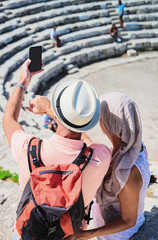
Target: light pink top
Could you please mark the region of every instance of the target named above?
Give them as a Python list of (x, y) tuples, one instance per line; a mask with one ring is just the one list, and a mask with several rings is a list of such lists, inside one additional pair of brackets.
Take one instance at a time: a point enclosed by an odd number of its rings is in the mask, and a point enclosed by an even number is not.
[[(95, 195), (97, 190), (99, 187), (108, 169), (111, 159), (111, 154), (109, 150), (105, 145), (101, 144), (92, 144), (88, 145), (93, 149), (93, 155), (91, 160), (83, 172), (82, 189), (83, 196), (85, 207), (91, 202)], [(73, 140), (66, 138), (64, 138), (56, 134), (55, 134), (49, 139), (44, 139), (42, 143), (41, 150), (41, 157), (43, 162), (47, 167), (47, 165), (67, 163), (71, 163), (77, 156), (80, 152), (83, 146), (84, 142), (83, 140)], [(30, 176), (27, 157), (27, 149), (29, 141), (33, 136), (21, 130), (18, 130), (13, 133), (11, 141), (11, 151), (13, 156), (16, 160), (18, 165), (19, 171), (19, 177), (20, 191), (22, 192)], [(14, 233), (20, 240), (20, 237), (14, 228)]]
[[(91, 144), (90, 146), (93, 150), (93, 155), (91, 160), (83, 172), (82, 191), (83, 193), (84, 203), (86, 207), (94, 197), (96, 193), (96, 191), (100, 185), (108, 169), (110, 163), (111, 157), (109, 149), (105, 145), (101, 144)], [(73, 140), (66, 138), (64, 138), (56, 134), (55, 134), (49, 139), (44, 139), (42, 143), (41, 150), (41, 157), (43, 162), (47, 167), (47, 165), (67, 163), (71, 163), (77, 156), (81, 150), (83, 146), (84, 140)], [(14, 132), (12, 136), (11, 143), (11, 149), (13, 157), (15, 158), (18, 164), (19, 172), (19, 179), (20, 189), (22, 192), (28, 180), (30, 175), (28, 164), (27, 155), (27, 149), (29, 140), (32, 136), (21, 130)]]

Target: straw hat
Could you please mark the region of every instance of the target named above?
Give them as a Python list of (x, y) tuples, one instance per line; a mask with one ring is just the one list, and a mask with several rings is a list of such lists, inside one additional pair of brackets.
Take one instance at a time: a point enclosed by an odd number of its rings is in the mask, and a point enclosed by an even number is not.
[(54, 113), (60, 122), (66, 127), (71, 130), (75, 132), (83, 132), (88, 130), (94, 127), (97, 123), (99, 119), (100, 115), (100, 103), (97, 95), (95, 90), (94, 89), (90, 84), (83, 80), (69, 80), (71, 81), (66, 81), (60, 82), (56, 84), (52, 91), (52, 108)]

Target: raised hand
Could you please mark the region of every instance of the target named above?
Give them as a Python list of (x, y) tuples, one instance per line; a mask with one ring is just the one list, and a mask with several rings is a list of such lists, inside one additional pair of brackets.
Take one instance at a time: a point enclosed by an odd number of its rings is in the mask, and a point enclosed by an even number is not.
[(46, 114), (50, 115), (50, 112), (52, 112), (51, 107), (50, 101), (49, 101), (47, 97), (43, 96), (38, 96), (29, 101), (29, 106), (27, 107), (25, 107), (25, 109), (33, 113), (38, 114)]
[[(29, 60), (28, 58), (23, 64), (21, 67), (20, 78), (18, 82), (19, 83), (25, 86), (25, 88), (27, 88), (31, 80), (32, 76), (33, 76), (45, 70), (43, 69), (42, 69), (38, 71), (34, 72), (30, 72), (29, 70), (29, 66), (31, 62), (30, 58)], [(42, 65), (43, 67), (43, 64)]]

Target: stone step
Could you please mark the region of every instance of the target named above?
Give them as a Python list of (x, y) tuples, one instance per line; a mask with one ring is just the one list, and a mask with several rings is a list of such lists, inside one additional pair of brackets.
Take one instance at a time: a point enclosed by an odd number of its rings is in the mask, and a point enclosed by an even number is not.
[[(44, 68), (44, 72), (41, 73), (36, 76), (33, 76), (32, 80), (28, 88), (27, 89), (27, 93), (25, 93), (22, 104), (23, 108), (24, 107), (29, 105), (29, 100), (35, 97), (36, 92), (41, 90), (39, 89), (44, 87), (46, 87), (47, 81), (51, 78), (55, 77), (63, 71), (63, 66), (64, 68), (63, 61), (61, 60), (55, 60), (45, 66)], [(5, 100), (7, 103), (7, 99), (10, 96), (14, 89), (19, 78), (20, 74), (20, 68), (18, 68), (13, 74), (11, 82), (7, 82), (5, 85), (5, 90), (7, 94), (7, 98), (6, 97)], [(25, 118), (25, 122), (30, 125), (30, 127), (34, 125), (39, 122), (40, 124), (41, 122), (40, 117), (38, 121), (37, 120), (35, 115), (33, 119), (34, 121), (34, 123), (31, 123), (29, 119), (30, 117), (26, 111), (22, 109), (22, 113), (21, 113), (19, 118), (19, 122), (23, 122)], [(2, 107), (4, 111), (5, 106), (6, 105), (2, 106)], [(23, 127), (25, 127), (25, 123), (22, 123)], [(0, 104), (1, 106), (1, 102)]]
[[(96, 45), (104, 44), (112, 41), (112, 39), (108, 36), (104, 37), (105, 34), (108, 34), (109, 30), (109, 27), (104, 28), (104, 26), (96, 28), (70, 33), (72, 34), (67, 34), (61, 37), (66, 37), (62, 39), (66, 42), (71, 43), (70, 45), (73, 45), (73, 47), (67, 46), (67, 45), (54, 51), (53, 49), (53, 53), (49, 52), (44, 53), (44, 57), (46, 62), (48, 62), (55, 58), (59, 57), (63, 54), (68, 54), (72, 51), (76, 51), (76, 50), (81, 48), (88, 47)], [(153, 37), (157, 37), (157, 30), (150, 30), (149, 32), (145, 31), (141, 31), (140, 37), (138, 31), (136, 32), (131, 32), (131, 35), (129, 35), (128, 36), (128, 32), (124, 31), (122, 36), (127, 40), (131, 37), (132, 38), (136, 38), (135, 35), (142, 38), (147, 36), (147, 34), (149, 38)], [(15, 67), (15, 65), (10, 68), (10, 67), (7, 70), (5, 66), (3, 64), (3, 68), (6, 70), (1, 72), (1, 77), (5, 79), (9, 73), (9, 69), (10, 70), (12, 71)], [(20, 60), (17, 62), (20, 63), (26, 59), (21, 60), (20, 53), (16, 54), (20, 57)], [(50, 40), (47, 49), (51, 49), (51, 42)], [(8, 62), (7, 65), (9, 64), (9, 67), (11, 64), (12, 60), (11, 59), (10, 64)], [(22, 56), (26, 56), (26, 55), (22, 53)], [(79, 41), (77, 43), (77, 40), (81, 40)], [(99, 36), (98, 38), (97, 36), (98, 34)], [(41, 43), (39, 42), (39, 44), (43, 44)], [(123, 36), (127, 35), (126, 37)], [(96, 40), (95, 37), (95, 35), (96, 36)]]
[[(92, 37), (85, 39), (79, 40), (72, 43), (74, 44), (75, 43), (77, 45), (78, 49), (84, 48), (91, 47), (104, 44), (110, 43), (114, 42), (113, 41), (111, 37), (110, 34), (106, 34), (106, 35), (97, 36), (92, 38)], [(69, 44), (69, 48), (72, 44), (70, 44), (69, 42), (68, 46)], [(65, 52), (61, 53), (64, 54), (64, 53)]]
[[(74, 52), (71, 51), (71, 47), (73, 50), (73, 46), (67, 46), (67, 52), (61, 51), (60, 53), (60, 48), (55, 54), (54, 49), (43, 54), (43, 59), (45, 64), (45, 60), (50, 62), (44, 66), (45, 71), (39, 74), (37, 78), (35, 77), (34, 76), (33, 87), (30, 83), (30, 86), (28, 90), (30, 92), (35, 92), (40, 88), (38, 87), (44, 86), (49, 79), (58, 75), (67, 65), (72, 64), (78, 64), (80, 67), (80, 64), (84, 64), (89, 63), (92, 61), (96, 61), (98, 57), (98, 59), (102, 59), (108, 57), (114, 56), (116, 54), (122, 54), (122, 51), (125, 52), (126, 46), (128, 44), (124, 43), (120, 44), (120, 48), (117, 49), (115, 45), (113, 43), (109, 44), (107, 43), (112, 41), (111, 37), (107, 37), (106, 41), (106, 45), (104, 40), (100, 38), (100, 45), (96, 46), (92, 45), (95, 44), (99, 44), (99, 39), (97, 39), (92, 43), (89, 38), (89, 43), (88, 45), (88, 41), (84, 43), (79, 42), (74, 45)], [(5, 90), (9, 96), (11, 92), (12, 92), (14, 87), (17, 82), (17, 76), (14, 72), (13, 75), (12, 79), (5, 84)], [(19, 57), (19, 65), (21, 65), (23, 61), (24, 62), (27, 57), (28, 51), (20, 58), (22, 55), (22, 53)], [(12, 66), (12, 71), (18, 67), (14, 65), (14, 69)], [(85, 48), (83, 48), (79, 50), (79, 46)], [(9, 65), (9, 61), (8, 60), (7, 65)], [(5, 71), (5, 67), (3, 66), (4, 71)], [(94, 47), (89, 47), (89, 46), (93, 46)], [(86, 55), (86, 60), (85, 57), (85, 53)]]
[(140, 22), (145, 21), (154, 21), (158, 20), (158, 13), (149, 13), (147, 14), (139, 14), (135, 15), (137, 14), (124, 15), (124, 22), (137, 22), (142, 21)]
[[(9, 1), (4, 1), (2, 5), (4, 9), (12, 9), (19, 8), (23, 6), (24, 8), (24, 6), (28, 6), (32, 4), (43, 2), (47, 2), (52, 0), (13, 0), (11, 1), (7, 0)], [(56, 2), (60, 2), (58, 1), (53, 1)], [(64, 0), (66, 1), (68, 0)]]
[(158, 29), (149, 29), (145, 30), (147, 29), (143, 30), (145, 29), (138, 31), (133, 31), (127, 32), (128, 38), (131, 39), (147, 38), (157, 38), (158, 36)]
[[(109, 16), (108, 11), (107, 9), (102, 9), (98, 10), (85, 12), (76, 13), (72, 14), (66, 14), (62, 16), (58, 15), (59, 12), (54, 12), (54, 10), (50, 10), (48, 15), (48, 12), (40, 14), (36, 14), (32, 16), (25, 16), (22, 18), (21, 19), (21, 26), (23, 26), (27, 25), (30, 29), (34, 29), (34, 31), (40, 31), (37, 29), (41, 29), (52, 28), (54, 24), (55, 25), (57, 26), (61, 25), (64, 25), (69, 23), (73, 23), (81, 21), (84, 21), (92, 19), (97, 19), (101, 17), (107, 17)], [(50, 20), (51, 18), (51, 22)]]
[(106, 1), (106, 6), (107, 4), (108, 8), (113, 8), (113, 4), (109, 1)]
[[(74, 41), (75, 42), (65, 44), (63, 47), (54, 49), (54, 55), (56, 58), (60, 56), (61, 56), (62, 59), (62, 55), (63, 56), (79, 50), (85, 48), (93, 47), (98, 45), (109, 44), (107, 43), (112, 43), (113, 41), (110, 35), (108, 34), (109, 35), (105, 35), (94, 37), (92, 39), (92, 37), (85, 39)], [(64, 57), (63, 58), (64, 60)]]
[[(43, 32), (40, 32), (40, 34), (32, 35), (31, 36), (26, 38), (26, 43), (25, 42), (25, 38), (21, 39), (23, 40), (16, 41), (16, 43), (9, 44), (9, 48), (7, 47), (1, 49), (3, 50), (0, 50), (1, 54), (1, 58), (0, 62), (1, 62), (6, 59), (9, 55), (10, 53), (11, 55), (16, 51), (16, 47), (19, 49), (17, 50), (23, 49), (23, 45), (26, 46), (30, 45), (27, 42), (27, 41), (31, 42), (30, 38), (32, 38), (32, 42), (37, 42), (41, 41), (45, 39), (49, 39), (50, 31), (51, 30), (47, 30)], [(102, 18), (98, 20), (91, 20), (77, 23), (73, 24), (68, 24), (62, 27), (59, 27), (59, 35), (61, 35), (78, 30), (88, 28), (90, 28), (92, 32), (92, 28), (94, 28), (95, 31), (97, 29), (93, 27), (105, 25), (106, 25), (110, 23), (111, 22), (110, 19), (104, 18)], [(79, 32), (76, 32), (76, 35), (79, 35)], [(8, 33), (7, 36), (8, 38)]]
[[(15, 35), (13, 31), (10, 34), (16, 37), (18, 32), (23, 31), (26, 29), (27, 32), (26, 35), (30, 33), (31, 30), (31, 34), (32, 33), (43, 30), (43, 29), (52, 28), (54, 24), (55, 25), (60, 26), (58, 25), (63, 25), (63, 23), (78, 23), (84, 21), (94, 19), (96, 18), (96, 22), (99, 16), (99, 18), (107, 17), (108, 15), (108, 14), (107, 10), (103, 10), (105, 9), (98, 11), (92, 11), (87, 14), (85, 13), (75, 14), (63, 17), (64, 18), (58, 17), (57, 16), (53, 22), (53, 23), (48, 19), (44, 21), (39, 21), (38, 23), (34, 24), (28, 24), (28, 22), (25, 22), (23, 16), (20, 26), (18, 22), (18, 26), (22, 27), (16, 30), (18, 31), (13, 30), (15, 31)], [(12, 25), (12, 21), (1, 27), (3, 28), (0, 28), (0, 31), (5, 32), (8, 28), (12, 29), (10, 26), (11, 23)], [(7, 33), (6, 35), (2, 34), (0, 38), (4, 40), (3, 41), (4, 43), (6, 38), (10, 38)], [(15, 27), (17, 27), (18, 18), (17, 17), (16, 24), (17, 25), (13, 25), (13, 29)], [(0, 46), (3, 45), (0, 40)], [(107, 19), (107, 21), (110, 21), (110, 19)], [(21, 28), (25, 28), (24, 29), (21, 30)]]
[(47, 84), (48, 80), (52, 79), (50, 78), (54, 78), (58, 75), (63, 72), (64, 67), (64, 63), (60, 58), (59, 60), (55, 60), (51, 62), (44, 67), (44, 71), (41, 73), (37, 75), (39, 76), (34, 76), (34, 78), (31, 82), (28, 88), (28, 91), (31, 92), (35, 93), (38, 92), (39, 89), (44, 87), (45, 88)]
[[(97, 2), (94, 0), (70, 0), (72, 1), (68, 0), (55, 0), (57, 1), (53, 0), (13, 0), (9, 1), (10, 0), (6, 1), (3, 1), (2, 6), (5, 9), (14, 9), (28, 6), (35, 5), (39, 3), (43, 3), (47, 4), (49, 2), (53, 2), (53, 6), (56, 7), (62, 7), (66, 5), (78, 5), (90, 2)], [(99, 1), (103, 1), (105, 0), (101, 0)]]
[(34, 41), (32, 37), (28, 37), (26, 38), (25, 38), (14, 43), (7, 45), (7, 47), (6, 47), (1, 50), (0, 51), (0, 64), (3, 64), (1, 63), (7, 60), (7, 59), (11, 57), (18, 52), (22, 51), (24, 48), (28, 48), (32, 46), (33, 44), (40, 45), (43, 47), (43, 51), (47, 50), (48, 49), (53, 47), (52, 45), (52, 41), (50, 40), (44, 41), (40, 41), (38, 44), (38, 41)]
[(52, 8), (52, 9), (57, 8), (61, 8), (67, 5), (69, 5), (69, 1), (44, 1), (46, 2), (41, 2), (26, 6), (19, 5), (21, 6), (18, 9), (17, 7), (12, 9), (7, 8), (3, 11), (6, 13), (11, 15), (10, 18), (16, 17), (20, 17), (25, 15), (29, 15), (41, 12), (46, 11)]
[[(149, 5), (153, 4), (152, 5), (158, 4), (158, 0), (151, 0), (153, 1), (149, 0), (127, 0), (129, 1), (124, 1), (123, 3), (125, 6), (125, 8), (137, 6)], [(117, 8), (118, 6), (118, 1), (116, 0), (114, 0), (112, 1), (114, 6)]]
[(113, 44), (108, 44), (96, 46), (91, 48), (85, 48), (72, 53), (66, 55), (62, 55), (58, 60), (53, 61), (46, 65), (44, 72), (41, 73), (34, 77), (34, 79), (30, 84), (27, 91), (36, 93), (40, 88), (45, 87), (45, 86), (50, 79), (56, 76), (60, 73), (65, 69), (67, 65), (72, 64), (76, 64), (79, 66), (84, 65), (88, 63), (107, 58), (112, 57), (117, 55), (121, 55), (126, 52), (126, 44), (124, 43), (118, 45), (117, 47), (112, 43)]
[[(26, 23), (21, 24), (21, 27), (25, 26), (25, 28), (28, 34), (30, 35), (31, 33), (43, 30), (43, 29), (53, 27), (53, 24), (49, 21), (51, 20), (44, 20), (46, 21), (42, 21), (37, 24), (32, 24), (30, 25)], [(88, 22), (86, 21), (92, 21), (96, 22), (96, 25), (101, 25), (106, 24), (111, 21), (107, 17), (105, 21), (105, 16), (99, 18), (94, 19), (85, 21), (85, 20), (84, 21), (84, 22), (80, 19), (84, 18), (83, 14), (81, 15), (75, 19), (75, 17), (74, 15), (69, 18), (71, 18), (70, 21), (71, 23), (71, 19), (74, 18), (72, 22), (72, 23), (76, 23), (75, 27), (79, 29), (78, 26), (79, 25), (85, 25), (85, 22), (88, 24)], [(18, 28), (19, 26), (18, 20), (11, 20), (4, 24), (1, 24), (0, 27), (0, 32), (1, 34), (12, 30)], [(64, 22), (69, 22), (69, 20), (66, 16), (66, 19), (61, 18), (63, 19), (57, 17), (55, 22), (53, 23), (58, 26)], [(89, 16), (89, 20), (90, 19), (93, 17)], [(98, 15), (96, 16), (98, 17)], [(107, 16), (107, 13), (106, 14)]]
[(117, 14), (115, 17), (115, 15), (111, 17), (112, 19), (112, 21), (116, 21), (119, 22), (119, 18)]
[[(93, 37), (90, 35), (90, 37), (86, 39), (84, 38), (78, 41), (76, 40), (78, 40), (77, 35), (75, 41), (72, 43), (65, 44), (63, 47), (59, 48), (53, 48), (53, 45), (51, 45), (51, 40), (40, 42), (37, 44), (43, 46), (43, 50), (45, 50), (45, 46), (48, 45), (48, 46), (44, 52), (43, 51), (42, 57), (45, 64), (53, 60), (53, 59), (57, 59), (58, 57), (63, 55), (68, 54), (79, 49), (94, 46), (109, 43), (113, 42), (111, 37), (108, 33), (108, 27), (106, 30), (107, 35)], [(8, 75), (18, 67), (21, 63), (25, 61), (25, 60), (28, 56), (28, 48), (29, 46), (33, 46), (31, 41), (31, 45), (28, 44), (27, 48), (16, 54), (7, 61), (0, 65), (0, 77), (4, 79), (6, 81), (8, 77)], [(16, 61), (13, 65), (12, 63), (14, 59), (16, 59)], [(85, 35), (85, 33), (83, 33), (80, 37)], [(95, 33), (97, 32), (93, 32), (93, 34)]]
[(22, 38), (27, 36), (27, 32), (25, 28), (19, 28), (21, 29), (16, 29), (12, 31), (8, 34), (9, 33), (2, 34), (0, 37), (0, 47), (1, 49), (4, 45), (5, 46), (10, 43)]
[(31, 37), (28, 37), (24, 38), (18, 41), (11, 44), (8, 44), (7, 46), (0, 50), (0, 64), (5, 60), (10, 57), (17, 53), (18, 52), (29, 46), (33, 43), (33, 39)]
[(109, 33), (109, 27), (111, 26), (101, 26), (99, 27), (91, 28), (78, 31), (67, 34), (62, 36), (62, 40), (65, 42), (70, 42), (75, 41), (80, 39), (84, 39), (87, 38), (101, 35)]
[[(42, 24), (37, 25), (40, 26)], [(35, 31), (37, 27), (38, 28), (37, 26), (35, 29)], [(126, 19), (125, 18), (125, 20), (126, 20)], [(22, 25), (23, 25), (23, 24), (22, 23)], [(48, 27), (49, 27), (49, 26), (48, 25)], [(28, 28), (29, 28), (29, 27), (28, 26)], [(33, 31), (32, 30), (32, 32), (33, 32)]]
[(2, 23), (1, 21), (0, 28), (0, 34), (2, 34), (13, 30), (17, 28), (18, 28), (18, 21), (16, 20), (12, 20), (10, 21), (5, 22), (7, 23)]
[(0, 12), (0, 23), (4, 23), (5, 22), (9, 19), (6, 13), (2, 12)]
[(115, 8), (112, 6), (109, 7), (107, 4), (107, 8), (109, 12), (116, 12)]
[(127, 41), (128, 40), (133, 39), (148, 38), (157, 38), (158, 36), (158, 28), (154, 29), (140, 29), (138, 32), (138, 28), (135, 28), (135, 31), (126, 31), (126, 28), (123, 29), (125, 30), (123, 30), (121, 35), (124, 36), (126, 36)]
[(133, 48), (137, 50), (144, 50), (142, 51), (149, 50), (153, 50), (158, 49), (158, 36), (157, 38), (153, 38), (139, 39), (133, 39), (129, 41), (130, 45), (129, 49), (130, 48), (134, 49)]
[[(121, 43), (121, 44), (114, 45), (116, 44), (107, 44), (96, 46), (89, 48), (85, 48), (66, 55), (61, 54), (63, 55), (62, 56), (58, 58), (62, 61), (63, 61), (63, 68), (68, 65), (71, 64), (76, 64), (79, 66), (95, 61), (99, 59), (103, 59), (107, 57), (107, 58), (121, 54), (123, 54), (127, 49), (127, 43)], [(138, 50), (143, 48), (147, 48), (149, 47), (147, 42), (146, 40), (140, 41), (139, 42), (139, 47), (137, 39), (136, 41), (131, 40), (130, 42), (132, 43), (133, 47), (137, 49)], [(151, 44), (150, 47), (154, 47), (158, 46), (158, 38), (156, 39), (150, 39)], [(49, 66), (51, 64), (50, 62)], [(42, 75), (41, 78), (42, 80)]]
[[(76, 40), (72, 42), (65, 43), (62, 47), (58, 48), (54, 48), (51, 42), (51, 40), (46, 40), (40, 43), (39, 44), (43, 46), (43, 48), (51, 51), (46, 51), (43, 53), (43, 57), (44, 63), (48, 62), (52, 59), (57, 58), (60, 56), (76, 51), (82, 48), (91, 47), (104, 44), (110, 43), (114, 42), (113, 41), (111, 37), (108, 33), (108, 29), (107, 32), (107, 34), (98, 36), (91, 37), (79, 40)], [(44, 46), (46, 45), (47, 47)]]
[[(97, 19), (93, 19), (86, 21), (80, 21), (77, 23), (71, 24), (67, 24), (63, 26), (59, 26), (57, 30), (60, 37), (61, 36), (68, 34), (86, 29), (90, 29), (94, 28), (98, 26), (101, 26), (106, 25), (104, 26), (111, 24), (111, 19), (109, 18), (101, 18)], [(37, 32), (37, 39), (46, 40), (46, 39), (50, 39), (50, 31), (53, 29), (48, 29), (48, 25), (47, 28), (47, 29), (43, 31), (39, 32)]]
[[(106, 15), (112, 14), (112, 9), (110, 4), (109, 13), (107, 9), (102, 9), (100, 14), (98, 10), (84, 13), (81, 13), (80, 18), (81, 22), (76, 19), (76, 24), (72, 18), (73, 24), (67, 24), (63, 26), (59, 26), (58, 29), (62, 39), (65, 43), (62, 48), (54, 49), (51, 44), (50, 39), (49, 42), (44, 39), (49, 39), (50, 29), (47, 29), (50, 26), (46, 24), (46, 20), (38, 23), (37, 27), (33, 30), (34, 24), (28, 25), (25, 28), (25, 33), (27, 37), (28, 32), (33, 33), (35, 30), (37, 33), (26, 38), (26, 43), (24, 38), (14, 43), (9, 45), (0, 51), (1, 57), (0, 61), (1, 63), (11, 55), (15, 54), (14, 58), (11, 57), (8, 61), (1, 65), (0, 70), (0, 77), (5, 80), (7, 80), (9, 74), (13, 71), (25, 60), (28, 55), (28, 47), (32, 45), (35, 42), (39, 44), (43, 45), (43, 58), (46, 64), (46, 67), (49, 66), (50, 62), (59, 60), (63, 62), (64, 67), (71, 63), (80, 65), (84, 64), (84, 60), (79, 58), (82, 57), (82, 53), (86, 54), (85, 53), (85, 49), (89, 49), (92, 56), (92, 61), (97, 59), (95, 54), (93, 52), (94, 48), (98, 47), (102, 49), (102, 46), (107, 45), (112, 42), (112, 38), (108, 35), (109, 31), (111, 19), (104, 19), (104, 14)], [(140, 38), (145, 38), (145, 41), (135, 42), (129, 41), (128, 48), (135, 45), (138, 50), (140, 46), (142, 42), (143, 48), (148, 48), (148, 43), (145, 42), (147, 37), (152, 39), (152, 45), (149, 47), (157, 47), (157, 30), (143, 31), (134, 31), (126, 32), (132, 30), (139, 30), (145, 26), (157, 27), (156, 20), (153, 24), (146, 23), (146, 25), (139, 23), (125, 23), (125, 29), (122, 33), (122, 36), (127, 40), (131, 38), (133, 39)], [(13, 36), (13, 40), (10, 40), (11, 35), (6, 37), (5, 33), (1, 35), (5, 43), (14, 41), (14, 31), (20, 30), (23, 28), (19, 28), (12, 31), (11, 32)], [(60, 19), (60, 23), (65, 22), (67, 18)], [(92, 17), (96, 17), (96, 19), (85, 21)], [(104, 6), (108, 6), (103, 3), (96, 3)], [(102, 17), (97, 20), (98, 14)], [(71, 14), (70, 17), (74, 16), (78, 16), (75, 14)], [(11, 28), (16, 25), (10, 25)], [(75, 59), (74, 63), (71, 59)], [(99, 5), (94, 4), (95, 7)], [(21, 27), (23, 24), (21, 20)], [(41, 30), (46, 28), (43, 32)], [(16, 55), (17, 49), (19, 51)], [(88, 63), (90, 58), (87, 59)], [(84, 4), (84, 10), (86, 6)], [(1, 28), (3, 33), (3, 29), (5, 28)], [(106, 4), (110, 2), (107, 1)], [(41, 23), (43, 24), (41, 28)], [(36, 7), (38, 8), (38, 4)], [(154, 41), (154, 37), (156, 38)], [(23, 48), (27, 47), (27, 49)], [(9, 23), (8, 26), (9, 29)], [(20, 33), (19, 36), (20, 39)]]
[[(15, 54), (2, 64), (0, 66), (0, 78), (4, 79), (3, 80), (3, 82), (9, 81), (13, 78), (9, 77), (10, 73), (12, 73), (28, 58), (29, 54), (29, 47), (32, 46), (40, 45), (43, 46), (43, 50), (45, 50), (45, 46), (46, 44), (50, 44), (50, 41), (44, 42), (43, 41), (39, 43), (31, 44), (34, 43), (30, 41), (30, 46), (28, 42), (28, 44), (27, 48), (22, 49), (22, 50)], [(54, 57), (52, 55), (51, 61)], [(46, 61), (47, 62), (48, 60), (48, 56)]]
[(116, 12), (114, 10), (113, 12), (109, 12), (109, 16), (112, 17), (113, 17), (117, 16), (118, 18), (118, 16)]
[(16, 9), (9, 10), (5, 10), (5, 13), (9, 13), (10, 14), (9, 17), (11, 18), (22, 17), (27, 15), (28, 17), (31, 15), (35, 15), (42, 12), (42, 15), (46, 13), (46, 11), (48, 16), (50, 15), (49, 10), (52, 9), (51, 12), (53, 13), (54, 11), (54, 16), (64, 15), (67, 14), (78, 13), (80, 12), (93, 10), (104, 9), (106, 8), (106, 3), (102, 2), (104, 1), (92, 2), (91, 4), (87, 3), (82, 4), (78, 5), (72, 5), (72, 2), (68, 1), (56, 2), (58, 1), (50, 1), (52, 2), (40, 3), (36, 4), (28, 6), (29, 7), (24, 7)]
[(108, 58), (119, 55), (122, 55), (126, 50), (126, 48), (127, 44), (125, 43), (117, 44), (117, 47), (115, 44), (111, 43), (112, 44), (107, 44), (96, 46), (89, 48), (85, 48), (73, 53), (71, 53), (68, 55), (63, 56), (60, 58), (64, 60), (66, 65), (71, 64), (77, 64), (79, 67), (85, 65), (85, 64), (95, 62), (95, 61), (103, 59)]
[(156, 21), (153, 21), (149, 22), (131, 22), (129, 23), (125, 22), (124, 25), (125, 28), (123, 28), (127, 31), (137, 30), (146, 29), (157, 29), (158, 27), (158, 22)]
[(4, 82), (8, 80), (8, 76), (10, 72), (14, 71), (17, 67), (17, 66), (21, 65), (24, 61), (24, 60), (28, 58), (28, 49), (24, 49), (24, 50), (19, 52), (19, 53), (16, 54), (4, 63), (0, 65), (0, 78), (2, 78)]
[(125, 10), (125, 15), (128, 14), (142, 14), (147, 13), (145, 14), (151, 13), (158, 12), (158, 4), (152, 5), (147, 4), (149, 5), (138, 6), (130, 7), (126, 7)]

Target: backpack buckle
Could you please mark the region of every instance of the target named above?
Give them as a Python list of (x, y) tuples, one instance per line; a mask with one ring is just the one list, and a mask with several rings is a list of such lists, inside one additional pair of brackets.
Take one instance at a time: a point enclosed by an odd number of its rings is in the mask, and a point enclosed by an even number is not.
[(38, 160), (36, 156), (34, 159), (33, 157), (33, 161), (32, 159), (34, 165), (36, 168), (40, 167), (39, 161)]

